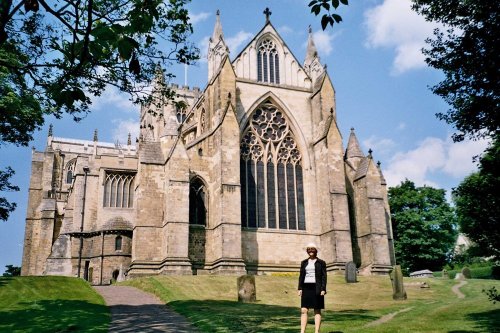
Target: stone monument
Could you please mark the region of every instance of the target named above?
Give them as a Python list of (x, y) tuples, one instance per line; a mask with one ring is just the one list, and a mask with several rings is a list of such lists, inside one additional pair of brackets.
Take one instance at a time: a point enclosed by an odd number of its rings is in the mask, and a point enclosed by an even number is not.
[(238, 301), (245, 303), (251, 303), (256, 301), (256, 297), (255, 276), (253, 275), (245, 275), (238, 277), (237, 281), (238, 293)]
[(392, 284), (393, 290), (393, 299), (396, 300), (406, 300), (407, 298), (407, 294), (404, 288), (403, 280), (403, 276), (400, 265), (395, 265), (393, 270), (391, 271), (390, 276)]
[(345, 268), (345, 277), (346, 283), (356, 283), (357, 281), (357, 269), (356, 264), (352, 261), (350, 261), (346, 263)]

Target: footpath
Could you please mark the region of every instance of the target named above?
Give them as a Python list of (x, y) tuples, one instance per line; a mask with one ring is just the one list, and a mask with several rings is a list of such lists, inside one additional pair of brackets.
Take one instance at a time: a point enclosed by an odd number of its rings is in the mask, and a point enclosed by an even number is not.
[(111, 312), (111, 321), (109, 331), (111, 333), (119, 332), (123, 333), (128, 332), (155, 333), (159, 332), (174, 333), (195, 333), (200, 332), (183, 317), (167, 307), (162, 301), (153, 295), (129, 286), (94, 286), (95, 290), (102, 295)]

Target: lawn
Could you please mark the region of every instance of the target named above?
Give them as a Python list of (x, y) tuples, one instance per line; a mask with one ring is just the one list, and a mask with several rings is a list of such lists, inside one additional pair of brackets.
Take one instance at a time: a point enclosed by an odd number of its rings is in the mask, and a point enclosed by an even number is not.
[(87, 282), (77, 278), (49, 276), (45, 277), (22, 277), (10, 278), (0, 277), (0, 332), (83, 332), (102, 333), (107, 332), (110, 319), (110, 314), (101, 296), (97, 294)]
[[(470, 279), (460, 290), (467, 296), (460, 300), (450, 289), (458, 282), (448, 279), (405, 279), (408, 300), (404, 301), (393, 301), (390, 279), (386, 276), (360, 277), (357, 284), (345, 284), (343, 276), (330, 275), (322, 328), (322, 332), (361, 332), (397, 333), (434, 332), (461, 333), (472, 332), (496, 332), (500, 326), (500, 305), (489, 302), (486, 296), (481, 290), (495, 285), (499, 290), (500, 281)], [(236, 277), (224, 276), (161, 276), (137, 279), (125, 283), (156, 294), (177, 312), (185, 316), (204, 332), (236, 332), (240, 333), (261, 332), (283, 333), (299, 331), (299, 298), (296, 293), (297, 276), (291, 274), (283, 276), (256, 276), (257, 302), (252, 304), (237, 303)], [(431, 288), (422, 290), (414, 281), (427, 281)], [(390, 320), (380, 323), (380, 318), (396, 313)], [(309, 331), (313, 331), (311, 318)]]

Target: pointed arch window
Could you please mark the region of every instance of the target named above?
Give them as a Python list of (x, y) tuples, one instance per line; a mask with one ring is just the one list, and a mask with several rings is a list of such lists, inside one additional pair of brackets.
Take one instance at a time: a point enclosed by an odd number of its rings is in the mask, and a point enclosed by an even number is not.
[(278, 84), (280, 83), (279, 74), (279, 58), (275, 43), (270, 39), (264, 39), (258, 47), (257, 62), (258, 81)]
[(195, 178), (190, 182), (189, 203), (189, 222), (190, 224), (206, 226), (207, 205), (206, 200), (206, 192), (204, 184), (199, 178)]
[(248, 126), (245, 130), (240, 144), (241, 152), (240, 170), (241, 192), (242, 226), (252, 228), (263, 228), (299, 230), (305, 230), (305, 220), (303, 178), (301, 162), (302, 158), (293, 134), (283, 113), (270, 102), (264, 102), (253, 114)]
[(123, 236), (119, 235), (115, 238), (115, 251), (121, 251), (122, 249), (122, 237)]
[(76, 159), (73, 159), (67, 163), (66, 166), (66, 175), (65, 180), (66, 184), (72, 184), (75, 169), (76, 165)]
[(104, 186), (103, 205), (105, 207), (128, 208), (133, 207), (133, 199), (134, 187), (133, 189), (135, 174), (127, 173), (111, 172), (107, 172), (105, 178)]

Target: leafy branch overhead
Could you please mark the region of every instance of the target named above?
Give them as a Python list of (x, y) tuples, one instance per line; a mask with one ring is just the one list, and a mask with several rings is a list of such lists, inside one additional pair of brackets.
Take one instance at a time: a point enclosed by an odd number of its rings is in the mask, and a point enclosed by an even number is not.
[(341, 16), (337, 14), (331, 12), (337, 10), (340, 5), (348, 5), (348, 0), (312, 0), (308, 5), (311, 9), (311, 13), (314, 13), (317, 17), (321, 12), (326, 11), (323, 15), (321, 19), (321, 25), (323, 30), (325, 30), (329, 24), (332, 28), (335, 23), (339, 24), (342, 20)]
[[(188, 0), (0, 0), (0, 145), (8, 143), (25, 146), (32, 140), (34, 131), (43, 126), (45, 115), (53, 115), (58, 118), (67, 112), (77, 121), (87, 114), (93, 99), (100, 96), (107, 87), (113, 86), (126, 93), (137, 103), (160, 103), (166, 98), (173, 100), (173, 93), (168, 87), (169, 79), (174, 76), (168, 73), (168, 67), (175, 63), (190, 64), (198, 59), (199, 50), (187, 40), (193, 31), (186, 6)], [(157, 81), (157, 88), (153, 95), (150, 84), (158, 74), (160, 64), (164, 78)], [(0, 203), (8, 204), (5, 217), (15, 207), (0, 197)], [(0, 171), (0, 175), (10, 176), (8, 172)]]
[[(32, 132), (43, 124), (43, 114), (52, 114), (59, 118), (66, 111), (77, 120), (88, 113), (92, 98), (101, 95), (107, 86), (114, 86), (130, 95), (134, 102), (147, 102), (152, 97), (148, 90), (159, 63), (165, 68), (174, 63), (191, 63), (198, 58), (198, 49), (186, 40), (192, 32), (188, 12), (184, 7), (188, 0), (65, 0), (56, 2), (44, 0), (28, 0), (14, 1), (2, 1), (0, 8), (0, 80), (2, 116), (1, 141), (24, 145), (31, 139)], [(30, 114), (29, 127), (17, 123), (23, 120), (14, 114), (21, 108), (23, 115)], [(8, 133), (12, 128), (20, 134), (14, 137)], [(169, 91), (165, 88), (163, 94), (170, 98)], [(166, 74), (169, 79), (173, 74)]]

